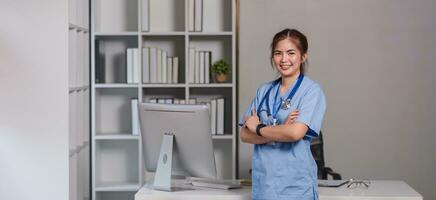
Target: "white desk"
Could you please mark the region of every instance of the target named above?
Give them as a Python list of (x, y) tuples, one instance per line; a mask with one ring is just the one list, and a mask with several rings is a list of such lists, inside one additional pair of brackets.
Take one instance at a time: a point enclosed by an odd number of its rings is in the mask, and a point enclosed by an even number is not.
[[(320, 200), (423, 200), (422, 196), (404, 182), (402, 181), (371, 181), (371, 185), (368, 189), (362, 188), (348, 189), (345, 185), (338, 188), (331, 188), (319, 187), (319, 196)], [(242, 189), (222, 190), (203, 188), (194, 188), (188, 185), (185, 185), (181, 182), (176, 182), (176, 186), (181, 188), (173, 192), (167, 192), (152, 190), (150, 185), (144, 185), (135, 195), (135, 200), (151, 200), (149, 199), (158, 200), (201, 200), (205, 199), (216, 200), (251, 200), (251, 187), (245, 187)]]
[(318, 188), (319, 192), (320, 200), (423, 200), (422, 196), (413, 189), (403, 181), (380, 181), (371, 181), (371, 184), (369, 188), (355, 187), (357, 188), (351, 189), (347, 188), (346, 185), (342, 186), (338, 188), (332, 188), (320, 187)]
[(176, 180), (175, 183), (176, 190), (171, 192), (153, 190), (151, 185), (149, 184), (144, 185), (135, 195), (135, 200), (206, 200), (204, 199), (211, 200), (251, 200), (251, 187), (245, 187), (241, 189), (233, 189), (227, 190), (206, 188), (194, 187), (190, 185), (183, 184), (184, 180)]

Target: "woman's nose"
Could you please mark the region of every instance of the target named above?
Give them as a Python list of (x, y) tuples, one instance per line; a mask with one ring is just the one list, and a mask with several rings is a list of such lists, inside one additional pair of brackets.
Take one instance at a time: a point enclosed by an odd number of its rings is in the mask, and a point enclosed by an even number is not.
[(286, 61), (287, 57), (287, 54), (286, 53), (282, 53), (280, 61), (281, 59), (282, 62)]

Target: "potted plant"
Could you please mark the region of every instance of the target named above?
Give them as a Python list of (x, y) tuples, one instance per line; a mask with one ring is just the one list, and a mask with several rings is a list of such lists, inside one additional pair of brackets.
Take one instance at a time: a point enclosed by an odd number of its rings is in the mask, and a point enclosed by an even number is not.
[(217, 61), (212, 65), (212, 71), (214, 72), (215, 76), (215, 78), (216, 82), (221, 83), (225, 82), (227, 80), (227, 76), (230, 71), (230, 66), (227, 62), (222, 59)]

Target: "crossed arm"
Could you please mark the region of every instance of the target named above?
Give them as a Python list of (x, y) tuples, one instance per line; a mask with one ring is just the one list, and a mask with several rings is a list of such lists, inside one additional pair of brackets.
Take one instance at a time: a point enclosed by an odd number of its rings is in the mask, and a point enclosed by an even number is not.
[(268, 143), (273, 141), (286, 142), (293, 141), (297, 141), (303, 138), (306, 133), (308, 129), (307, 125), (299, 122), (295, 122), (295, 119), (298, 117), (299, 113), (298, 111), (294, 111), (289, 114), (286, 120), (283, 124), (274, 126), (269, 126), (262, 128), (260, 132), (262, 136), (258, 136), (256, 133), (256, 127), (260, 122), (255, 110), (253, 110), (252, 115), (246, 118), (244, 124), (241, 128), (240, 133), (240, 137), (241, 141), (248, 143), (255, 144), (263, 144)]

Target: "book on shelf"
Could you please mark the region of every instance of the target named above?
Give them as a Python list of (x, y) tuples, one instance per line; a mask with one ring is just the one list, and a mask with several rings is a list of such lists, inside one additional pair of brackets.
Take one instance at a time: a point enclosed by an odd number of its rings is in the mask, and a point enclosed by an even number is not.
[(195, 31), (194, 26), (194, 0), (188, 0), (188, 31), (192, 32)]
[(205, 77), (205, 83), (208, 84), (210, 83), (210, 69), (211, 57), (211, 53), (210, 51), (206, 51), (204, 55), (205, 55), (204, 61), (205, 71), (204, 75)]
[(150, 56), (149, 49), (150, 48), (146, 47), (142, 49), (142, 55), (143, 61), (142, 66), (142, 77), (143, 83), (149, 83), (150, 81)]
[(162, 83), (162, 51), (161, 49), (157, 49), (157, 58), (156, 56), (157, 63), (157, 67), (156, 65), (157, 71), (157, 75), (156, 80), (157, 78), (157, 83)]
[(167, 61), (167, 70), (166, 79), (169, 81), (166, 83), (173, 83), (172, 77), (173, 75), (173, 59), (172, 57), (168, 57), (166, 63)]
[(126, 67), (127, 83), (133, 83), (133, 53), (133, 49), (131, 48), (127, 48), (126, 55)]
[(136, 98), (132, 98), (131, 101), (131, 111), (132, 129), (132, 135), (140, 135), (139, 120), (139, 118), (138, 113), (139, 115), (138, 108), (138, 99)]
[(189, 61), (188, 70), (188, 83), (195, 83), (194, 79), (195, 71), (195, 52), (196, 52), (195, 48), (191, 47), (189, 47), (189, 58), (188, 63)]
[(194, 29), (196, 32), (200, 32), (202, 31), (203, 15), (203, 0), (194, 0)]
[(126, 72), (127, 78), (126, 76), (127, 82), (128, 83), (138, 83), (139, 81), (139, 70), (138, 49), (136, 48), (127, 48), (126, 53)]
[(199, 51), (195, 51), (195, 56), (194, 73), (194, 83), (200, 83), (200, 60)]
[(211, 117), (211, 133), (212, 135), (216, 135), (216, 124), (217, 108), (217, 103), (216, 99), (212, 99), (210, 102), (211, 106), (211, 113), (210, 111)]
[(157, 48), (153, 47), (151, 47), (149, 48), (150, 68), (150, 83), (157, 83), (157, 52)]
[(133, 76), (132, 79), (133, 83), (139, 83), (139, 52), (138, 48), (133, 48), (133, 55), (132, 60), (133, 58), (132, 64), (133, 62), (132, 75)]
[(110, 73), (108, 72), (109, 70), (106, 71), (106, 67), (105, 69), (106, 63), (105, 64), (106, 59), (105, 48), (105, 43), (103, 42), (99, 42), (98, 45), (95, 45), (95, 50), (97, 53), (95, 63), (96, 61), (95, 78), (95, 83), (104, 83), (111, 82), (105, 77), (111, 77), (107, 75)]
[(173, 60), (172, 65), (172, 71), (173, 69), (172, 76), (172, 83), (178, 83), (178, 76), (179, 66), (179, 62), (178, 57), (173, 57), (172, 62)]
[(224, 98), (218, 98), (217, 101), (217, 132), (216, 130), (217, 135), (223, 135), (224, 133), (224, 111), (225, 107), (224, 102)]
[(226, 24), (222, 21), (223, 15), (226, 9), (224, 4), (219, 1), (215, 1), (205, 0), (203, 2), (202, 8), (204, 13), (204, 15), (202, 15), (202, 31), (205, 32), (217, 32), (221, 31), (225, 29), (224, 24)]
[[(148, 70), (149, 77), (149, 83), (178, 83), (178, 74), (179, 66), (178, 57), (171, 57), (167, 51), (158, 48), (152, 47), (147, 47), (149, 56), (148, 55), (149, 60), (148, 65), (149, 70), (143, 66), (143, 75), (144, 77)], [(148, 66), (144, 62), (143, 65)], [(145, 80), (144, 83), (148, 83)]]
[(141, 0), (141, 4), (142, 14), (141, 23), (142, 31), (144, 32), (148, 32), (149, 30), (149, 12), (150, 14), (149, 5), (149, 0)]
[(167, 78), (167, 52), (163, 50), (162, 51), (161, 57), (162, 56), (160, 59), (161, 59), (161, 83), (168, 83)]
[(205, 56), (205, 52), (204, 51), (200, 51), (199, 54), (199, 83), (201, 83), (201, 84), (205, 83), (205, 67), (204, 63), (205, 64), (204, 60)]

